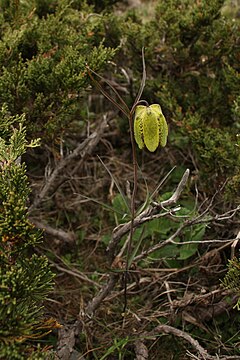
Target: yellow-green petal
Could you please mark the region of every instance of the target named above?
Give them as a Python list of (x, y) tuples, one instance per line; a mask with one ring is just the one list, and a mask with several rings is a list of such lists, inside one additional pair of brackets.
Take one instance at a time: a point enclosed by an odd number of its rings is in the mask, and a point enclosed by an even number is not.
[(135, 114), (135, 118), (137, 117), (141, 117), (141, 119), (144, 115), (146, 111), (146, 106), (142, 105), (138, 105), (137, 107), (136, 105)]
[(139, 148), (141, 149), (144, 147), (143, 136), (143, 121), (142, 121), (144, 110), (145, 112), (145, 106), (140, 105), (136, 107), (134, 121), (134, 136), (135, 140), (137, 143)]
[(168, 126), (165, 118), (163, 114), (160, 114), (158, 118), (159, 128), (159, 135), (160, 145), (163, 147), (165, 147), (167, 142), (168, 132)]
[(159, 144), (159, 130), (158, 117), (157, 117), (155, 109), (152, 108), (152, 106), (148, 106), (150, 107), (146, 107), (146, 111), (145, 115), (143, 119), (143, 135), (144, 143), (149, 151), (154, 152), (157, 148)]
[(160, 114), (162, 114), (162, 110), (159, 104), (153, 104), (148, 107), (152, 110), (150, 111), (152, 111), (158, 116)]
[(158, 119), (159, 127), (159, 145), (163, 147), (165, 147), (167, 142), (168, 130), (168, 126), (165, 118), (162, 112), (162, 110), (159, 104), (152, 104), (150, 107), (151, 109), (156, 115)]

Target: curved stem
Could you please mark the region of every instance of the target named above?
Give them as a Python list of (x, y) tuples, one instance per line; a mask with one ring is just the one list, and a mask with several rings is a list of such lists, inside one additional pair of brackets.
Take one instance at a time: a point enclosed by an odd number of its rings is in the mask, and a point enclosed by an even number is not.
[(128, 246), (127, 253), (125, 270), (124, 279), (124, 306), (123, 313), (125, 313), (127, 306), (127, 289), (128, 277), (129, 267), (132, 265), (129, 263), (131, 252), (132, 242), (134, 230), (135, 208), (136, 197), (137, 191), (137, 187), (138, 177), (137, 166), (136, 147), (134, 139), (133, 122), (133, 113), (132, 109), (128, 118), (129, 122), (130, 135), (132, 151), (133, 176), (133, 189), (131, 197), (131, 222), (130, 229)]
[(146, 72), (144, 52), (144, 48), (142, 48), (142, 61), (143, 67), (142, 78), (139, 90), (132, 107), (128, 117), (129, 123), (130, 135), (132, 151), (133, 175), (133, 190), (131, 198), (131, 221), (129, 239), (127, 254), (125, 270), (124, 279), (124, 306), (123, 313), (125, 313), (127, 306), (127, 289), (128, 277), (129, 267), (131, 266), (130, 262), (132, 243), (134, 230), (135, 208), (137, 189), (138, 176), (137, 169), (136, 144), (135, 146), (133, 123), (133, 118), (136, 107), (139, 103), (146, 100), (140, 100), (143, 90), (145, 86), (146, 78)]

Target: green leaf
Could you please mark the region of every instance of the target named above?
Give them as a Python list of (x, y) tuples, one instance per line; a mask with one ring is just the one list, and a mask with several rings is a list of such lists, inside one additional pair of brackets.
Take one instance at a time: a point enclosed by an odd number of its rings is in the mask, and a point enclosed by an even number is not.
[(119, 222), (121, 222), (128, 214), (129, 216), (129, 210), (127, 206), (126, 207), (126, 203), (121, 194), (118, 194), (113, 198), (112, 203), (114, 212), (115, 211), (118, 221)]
[(185, 260), (189, 258), (197, 252), (199, 243), (192, 243), (188, 244), (181, 245), (180, 250), (180, 254), (178, 258), (180, 260)]
[(198, 249), (199, 243), (203, 238), (204, 234), (205, 234), (206, 224), (199, 224), (194, 226), (192, 230), (188, 231), (185, 235), (186, 235), (183, 240), (192, 242), (193, 243), (185, 244), (181, 245), (180, 250), (180, 254), (178, 258), (180, 260), (185, 260), (189, 258), (196, 253)]

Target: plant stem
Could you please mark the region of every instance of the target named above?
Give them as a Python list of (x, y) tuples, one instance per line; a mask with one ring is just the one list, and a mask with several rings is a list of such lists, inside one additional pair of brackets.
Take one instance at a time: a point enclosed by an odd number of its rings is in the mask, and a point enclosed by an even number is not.
[(136, 195), (137, 191), (138, 174), (137, 170), (137, 166), (136, 147), (134, 139), (133, 124), (133, 117), (135, 106), (134, 106), (130, 113), (129, 118), (128, 116), (129, 121), (130, 137), (131, 141), (132, 153), (133, 175), (133, 189), (131, 197), (131, 221), (129, 238), (126, 262), (124, 280), (124, 304), (123, 313), (125, 313), (127, 306), (127, 289), (128, 277), (129, 269), (131, 265), (129, 263), (131, 252), (132, 242), (134, 230), (135, 208)]
[(133, 177), (133, 190), (131, 198), (131, 221), (129, 239), (125, 270), (124, 283), (124, 304), (123, 313), (125, 313), (127, 306), (127, 286), (129, 270), (130, 265), (129, 263), (131, 252), (132, 242), (134, 230), (135, 208), (135, 204), (137, 189), (138, 175), (137, 170), (137, 166), (136, 147), (134, 137), (133, 121), (133, 117), (136, 107), (139, 103), (145, 100), (140, 100), (145, 86), (146, 76), (146, 72), (144, 52), (144, 48), (142, 48), (142, 63), (143, 67), (142, 78), (139, 90), (131, 110), (128, 116), (131, 143), (132, 151)]

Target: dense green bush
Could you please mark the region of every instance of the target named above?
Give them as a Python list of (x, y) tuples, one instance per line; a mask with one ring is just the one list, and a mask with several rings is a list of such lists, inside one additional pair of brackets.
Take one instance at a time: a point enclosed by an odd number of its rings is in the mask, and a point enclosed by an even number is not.
[(0, 21), (0, 103), (6, 103), (12, 115), (25, 112), (27, 120), (28, 130), (43, 135), (54, 135), (62, 133), (68, 127), (72, 120), (78, 119), (86, 113), (85, 92), (89, 85), (89, 78), (86, 72), (86, 62), (94, 70), (99, 71), (114, 54), (114, 50), (104, 47), (104, 33), (99, 34), (99, 27), (103, 20), (102, 16), (92, 13), (93, 9), (82, 2), (79, 10), (74, 6), (74, 2), (69, 1), (51, 2), (37, 1), (30, 6), (27, 2), (19, 2), (16, 12), (13, 7), (9, 8), (3, 0), (0, 6), (2, 10)]
[[(20, 122), (25, 120), (24, 116), (16, 117), (9, 116), (6, 108), (2, 108), (1, 114), (0, 137), (0, 290), (0, 359), (9, 359), (44, 358), (44, 354), (40, 356), (37, 350), (41, 350), (36, 341), (55, 326), (54, 320), (43, 319), (42, 310), (42, 304), (52, 287), (53, 274), (50, 270), (46, 256), (32, 255), (32, 247), (41, 240), (41, 232), (34, 227), (28, 219), (27, 209), (28, 197), (30, 193), (25, 164), (20, 164), (20, 158), (28, 147), (35, 147), (39, 141), (26, 142), (26, 130)], [(12, 135), (11, 124), (19, 127), (14, 129)]]

